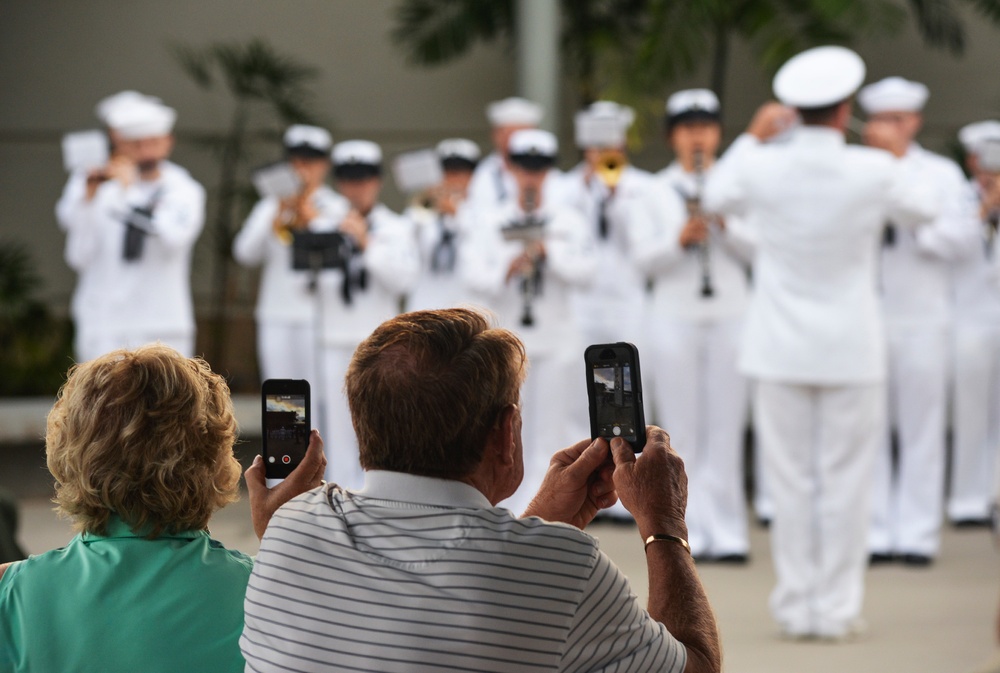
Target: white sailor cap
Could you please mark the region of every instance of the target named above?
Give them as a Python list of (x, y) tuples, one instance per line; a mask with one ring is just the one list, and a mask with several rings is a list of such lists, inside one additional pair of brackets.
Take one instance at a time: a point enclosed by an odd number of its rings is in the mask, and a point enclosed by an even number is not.
[(480, 149), (476, 143), (470, 140), (462, 138), (449, 138), (438, 143), (436, 147), (436, 153), (441, 161), (456, 159), (468, 162), (474, 164), (480, 159), (481, 155)]
[(351, 164), (360, 165), (379, 166), (382, 161), (382, 153), (380, 147), (376, 143), (365, 140), (350, 140), (339, 143), (333, 147), (332, 156), (333, 163), (338, 166)]
[(977, 152), (979, 146), (985, 142), (1000, 142), (1000, 121), (996, 120), (985, 120), (966, 125), (959, 130), (958, 137), (966, 152), (973, 153)]
[(504, 126), (535, 126), (540, 123), (544, 114), (543, 108), (536, 103), (520, 97), (510, 97), (487, 105), (486, 114), (491, 125), (495, 127)]
[(156, 102), (162, 102), (158, 98), (147, 96), (135, 90), (125, 90), (101, 99), (95, 106), (95, 114), (98, 119), (108, 127), (108, 118), (113, 108), (119, 104), (137, 100), (150, 100)]
[(925, 85), (899, 77), (889, 77), (863, 87), (858, 94), (858, 101), (862, 109), (868, 114), (876, 114), (882, 112), (918, 112), (922, 110), (928, 98), (929, 92)]
[(326, 157), (332, 146), (332, 139), (330, 133), (325, 129), (315, 126), (300, 124), (289, 126), (283, 137), (283, 144), (287, 153), (292, 154)]
[(675, 92), (667, 99), (665, 107), (666, 113), (670, 118), (676, 118), (682, 115), (693, 113), (708, 117), (712, 116), (717, 118), (720, 110), (720, 102), (716, 95), (709, 89), (688, 89)]
[(821, 108), (839, 103), (855, 93), (864, 80), (866, 69), (864, 62), (859, 55), (847, 48), (836, 46), (824, 46), (806, 50), (789, 59), (777, 72), (773, 81), (773, 91), (778, 100), (786, 105), (802, 109)]
[(120, 100), (112, 105), (108, 111), (107, 124), (112, 129), (123, 139), (130, 140), (169, 135), (173, 128), (176, 118), (176, 111), (153, 98), (144, 96), (140, 98), (129, 98)]
[(575, 115), (574, 121), (575, 127), (575, 139), (577, 146), (583, 148), (620, 147), (625, 143), (627, 131), (634, 121), (635, 114), (632, 108), (610, 101), (597, 101)]
[(513, 155), (533, 155), (554, 158), (558, 152), (558, 141), (552, 133), (539, 129), (523, 129), (512, 134), (508, 145), (508, 154)]

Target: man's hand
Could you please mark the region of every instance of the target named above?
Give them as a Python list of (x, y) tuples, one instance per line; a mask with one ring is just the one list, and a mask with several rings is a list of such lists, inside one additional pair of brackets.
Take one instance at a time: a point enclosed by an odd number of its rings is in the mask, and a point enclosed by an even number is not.
[(615, 489), (622, 503), (635, 518), (642, 538), (661, 533), (676, 535), (685, 539), (687, 535), (685, 516), (687, 497), (687, 480), (682, 459), (671, 446), (668, 434), (656, 426), (647, 426), (647, 443), (640, 454), (635, 454), (629, 444), (621, 438), (612, 439), (611, 446), (615, 466), (613, 477)]
[(568, 523), (582, 529), (590, 523), (599, 510), (613, 505), (617, 500), (612, 479), (613, 466), (608, 460), (610, 450), (605, 439), (585, 440), (554, 454), (542, 485), (522, 516), (537, 516), (549, 521)]
[(866, 145), (888, 151), (898, 158), (906, 154), (909, 142), (899, 125), (887, 120), (875, 119), (866, 122), (862, 135), (863, 141)]
[(708, 219), (703, 215), (696, 215), (689, 218), (682, 230), (679, 236), (679, 242), (682, 247), (687, 248), (704, 242), (707, 238), (709, 233), (708, 226)]
[(353, 239), (359, 249), (363, 250), (366, 248), (368, 240), (368, 223), (358, 210), (352, 208), (340, 223), (338, 229), (343, 233)]
[(747, 128), (747, 132), (763, 142), (786, 131), (796, 123), (798, 118), (794, 109), (776, 102), (772, 101), (763, 105), (758, 109)]
[(296, 496), (320, 485), (325, 471), (327, 461), (323, 451), (323, 442), (318, 431), (313, 429), (310, 435), (308, 447), (303, 460), (284, 481), (270, 489), (266, 487), (264, 461), (260, 455), (255, 456), (252, 464), (245, 472), (244, 476), (248, 489), (252, 523), (258, 539), (262, 538), (268, 523), (278, 508)]

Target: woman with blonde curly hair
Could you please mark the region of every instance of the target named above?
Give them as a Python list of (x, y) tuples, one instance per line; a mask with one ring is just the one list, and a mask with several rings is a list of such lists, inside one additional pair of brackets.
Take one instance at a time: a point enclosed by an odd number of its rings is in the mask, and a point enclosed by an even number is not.
[[(237, 499), (240, 467), (232, 452), (237, 430), (227, 383), (202, 360), (185, 358), (172, 348), (156, 344), (130, 351), (119, 350), (72, 368), (47, 421), (46, 450), (48, 467), (55, 479), (57, 511), (71, 519), (79, 534), (65, 547), (0, 568), (0, 671), (243, 671), (244, 665), (237, 642), (243, 626), (243, 601), (253, 559), (212, 539), (206, 528), (213, 512)], [(258, 533), (279, 503), (317, 483), (324, 470), (320, 441), (315, 433), (307, 457), (307, 472), (269, 492), (254, 483), (250, 501)]]

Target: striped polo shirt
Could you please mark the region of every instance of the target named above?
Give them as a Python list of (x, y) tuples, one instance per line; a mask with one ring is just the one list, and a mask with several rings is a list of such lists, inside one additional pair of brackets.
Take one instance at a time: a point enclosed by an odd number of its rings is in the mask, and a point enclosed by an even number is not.
[(533, 518), (518, 519), (506, 509), (493, 507), (480, 491), (464, 483), (389, 472), (368, 471), (364, 489), (353, 493), (329, 484), (299, 496), (282, 507), (270, 521), (254, 566), (245, 601), (245, 627), (240, 643), (249, 671), (377, 671), (386, 673), (424, 671), (526, 672), (547, 671), (682, 672), (687, 650), (645, 612), (620, 571), (599, 549), (596, 539), (573, 527)]

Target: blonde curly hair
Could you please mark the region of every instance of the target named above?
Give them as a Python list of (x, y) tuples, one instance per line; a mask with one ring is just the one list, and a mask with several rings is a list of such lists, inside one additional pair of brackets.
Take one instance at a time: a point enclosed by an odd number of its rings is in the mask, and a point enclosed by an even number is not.
[(115, 513), (137, 532), (149, 529), (149, 536), (206, 528), (211, 513), (237, 499), (241, 467), (232, 453), (237, 431), (228, 384), (200, 358), (186, 358), (167, 346), (156, 344), (129, 350), (118, 350), (72, 368), (47, 419), (46, 450), (48, 468), (56, 480), (57, 512), (72, 519), (77, 530), (98, 535), (106, 534), (109, 518)]

